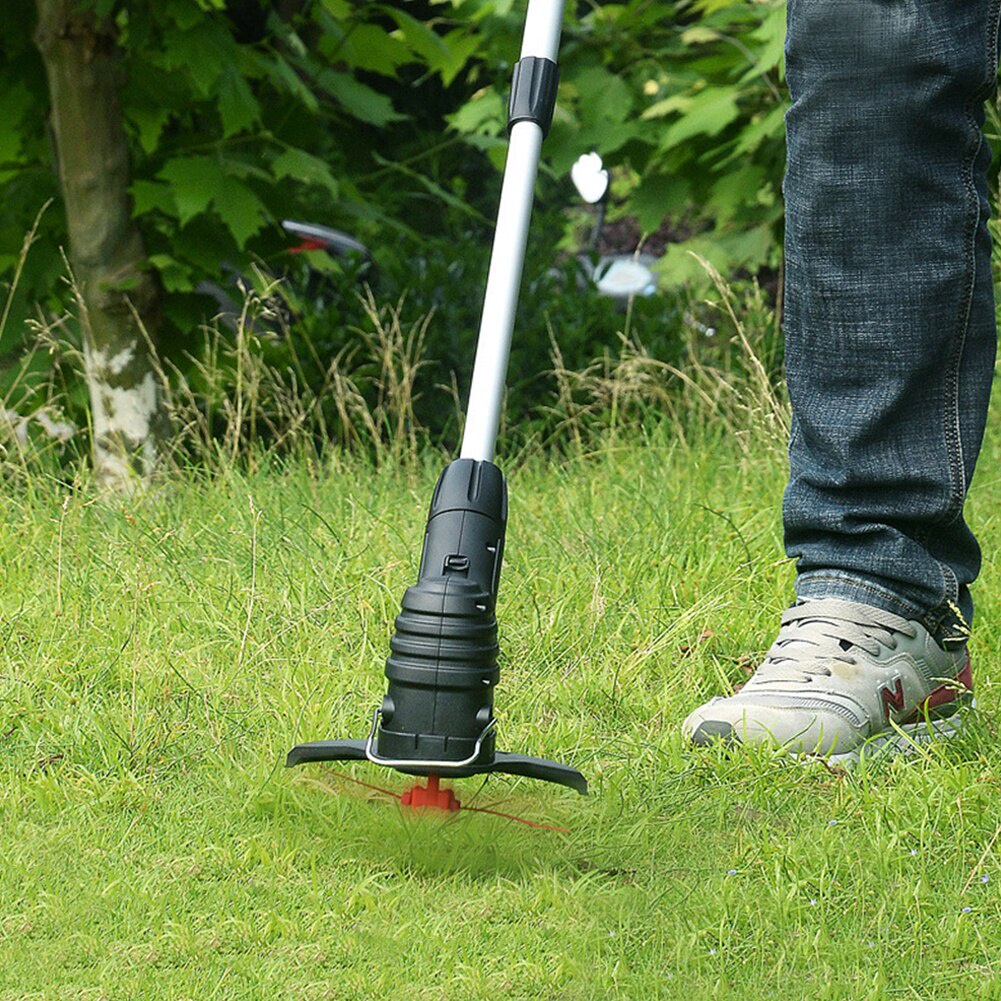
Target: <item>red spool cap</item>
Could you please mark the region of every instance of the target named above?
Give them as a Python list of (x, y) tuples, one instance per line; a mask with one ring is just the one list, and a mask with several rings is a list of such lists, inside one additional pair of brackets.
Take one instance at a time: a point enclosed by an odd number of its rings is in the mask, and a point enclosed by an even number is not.
[(417, 784), (402, 794), (400, 800), (403, 805), (413, 808), (436, 808), (444, 811), (453, 812), (460, 810), (460, 802), (455, 796), (452, 789), (441, 789), (439, 785), (440, 777), (436, 774), (430, 774), (428, 778), (427, 786)]

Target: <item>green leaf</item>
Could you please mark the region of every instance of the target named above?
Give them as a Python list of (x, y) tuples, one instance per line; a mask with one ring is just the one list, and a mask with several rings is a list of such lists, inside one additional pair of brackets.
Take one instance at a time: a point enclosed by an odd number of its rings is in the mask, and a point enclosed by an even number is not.
[(430, 69), (439, 70), (448, 63), (450, 55), (448, 44), (428, 25), (402, 10), (385, 10), (386, 14), (395, 20), (407, 46), (423, 60)]
[(157, 270), (164, 288), (168, 292), (183, 292), (190, 291), (193, 286), (190, 269), (179, 262), (168, 254), (155, 254), (150, 256), (149, 261)]
[(191, 102), (191, 89), (187, 79), (152, 62), (134, 55), (127, 81), (121, 92), (124, 115), (136, 133), (143, 151), (149, 153), (156, 150), (164, 129), (172, 116), (184, 114)]
[(352, 17), (355, 12), (351, 3), (347, 0), (322, 0), (322, 6), (331, 14), (336, 18), (340, 20), (346, 20)]
[(764, 181), (765, 172), (763, 168), (745, 160), (735, 169), (729, 169), (712, 185), (710, 196), (710, 209), (715, 217), (717, 224), (727, 223), (739, 216), (742, 207), (747, 204), (756, 202), (758, 193)]
[(481, 49), (482, 41), (478, 36), (468, 33), (463, 29), (455, 29), (445, 35), (443, 39), (449, 50), (449, 58), (437, 67), (443, 83), (448, 88), (462, 70)]
[(220, 75), (218, 87), (219, 110), (222, 121), (224, 137), (228, 137), (246, 129), (260, 120), (261, 109), (248, 84), (231, 63), (227, 64)]
[(737, 103), (738, 93), (736, 89), (731, 87), (710, 87), (687, 99), (683, 115), (665, 131), (660, 144), (661, 150), (668, 150), (685, 142), (698, 135), (716, 135), (739, 116), (739, 109)]
[(140, 145), (147, 154), (154, 151), (159, 143), (159, 139), (170, 117), (170, 109), (166, 107), (133, 107), (129, 113), (129, 119), (136, 128)]
[(176, 217), (178, 212), (172, 189), (169, 184), (146, 180), (136, 180), (129, 189), (133, 204), (132, 217), (139, 217), (152, 211), (157, 210), (171, 217)]
[(765, 115), (752, 119), (741, 131), (734, 150), (735, 154), (742, 155), (750, 153), (757, 149), (764, 141), (771, 140), (777, 143), (782, 140), (784, 133), (785, 103), (774, 107)]
[(205, 211), (209, 204), (221, 189), (225, 179), (219, 164), (209, 157), (189, 157), (172, 159), (161, 170), (157, 176), (168, 182), (176, 205), (179, 222), (183, 226), (195, 216)]
[(720, 40), (720, 34), (715, 30), (703, 25), (696, 25), (682, 32), (680, 37), (681, 43), (687, 46), (706, 43)]
[(660, 100), (651, 105), (643, 111), (641, 117), (647, 120), (666, 117), (678, 111), (684, 110), (690, 105), (690, 98), (682, 94), (676, 94)]
[(0, 164), (7, 163), (12, 163), (18, 159), (21, 149), (21, 137), (18, 131), (11, 129), (4, 129), (0, 131)]
[(249, 238), (260, 230), (264, 223), (264, 207), (255, 194), (243, 183), (232, 178), (226, 178), (220, 189), (212, 199), (213, 207), (232, 234), (241, 251)]
[(630, 208), (636, 215), (642, 232), (651, 232), (656, 230), (667, 216), (679, 214), (685, 209), (691, 195), (691, 186), (687, 179), (671, 174), (658, 174), (642, 179), (630, 198)]
[(457, 131), (466, 135), (478, 134), (492, 136), (496, 136), (506, 129), (506, 105), (500, 94), (492, 89), (484, 88), (475, 94), (453, 114), (446, 117), (450, 126)]
[(762, 73), (777, 67), (781, 67), (784, 56), (784, 47), (786, 28), (786, 12), (784, 2), (773, 6), (767, 16), (758, 29), (751, 33), (751, 37), (756, 41), (764, 43), (755, 68)]
[(183, 30), (196, 27), (204, 18), (204, 14), (199, 5), (188, 0), (166, 0), (163, 5), (163, 10), (166, 18)]
[(325, 71), (319, 82), (329, 90), (336, 101), (344, 107), (353, 117), (373, 125), (381, 127), (393, 122), (405, 120), (406, 116), (396, 112), (390, 99), (345, 73), (330, 71)]
[(4, 128), (0, 130), (0, 163), (13, 161), (19, 156), (22, 146), (21, 121), (31, 104), (31, 95), (28, 88), (20, 81), (13, 86), (7, 85), (0, 89), (0, 121), (4, 122)]
[(270, 65), (271, 76), (273, 81), (279, 89), (283, 89), (294, 96), (309, 112), (314, 113), (319, 110), (319, 101), (310, 89), (306, 85), (288, 62), (282, 56), (277, 56)]
[(339, 190), (338, 183), (326, 162), (300, 149), (288, 148), (271, 163), (271, 172), (277, 180), (289, 178), (309, 184), (325, 187), (335, 199)]
[(411, 51), (401, 39), (390, 34), (384, 29), (374, 24), (357, 24), (347, 35), (346, 44), (337, 43), (340, 50), (338, 57), (357, 69), (367, 70), (391, 77), (395, 76), (399, 67), (413, 61)]
[(729, 274), (732, 266), (732, 260), (709, 236), (700, 236), (678, 243), (668, 244), (663, 255), (654, 266), (654, 271), (663, 283), (673, 286), (693, 285), (697, 287), (709, 286), (711, 280), (704, 267), (698, 259), (700, 257), (708, 261), (722, 274)]
[(776, 244), (770, 226), (762, 225), (746, 229), (715, 230), (693, 237), (686, 241), (668, 245), (663, 256), (657, 263), (654, 270), (666, 283), (678, 285), (691, 283), (697, 286), (709, 285), (709, 278), (704, 267), (694, 254), (708, 261), (723, 275), (732, 275), (739, 267), (754, 272), (769, 260), (769, 256)]
[(201, 96), (206, 97), (210, 95), (223, 69), (237, 59), (237, 45), (233, 37), (214, 20), (203, 16), (199, 24), (190, 30), (172, 30), (165, 33), (165, 66), (176, 71), (187, 71)]
[(695, 8), (705, 14), (710, 15), (726, 8), (735, 6), (734, 0), (696, 0)]
[(610, 72), (602, 66), (594, 66), (578, 74), (574, 84), (580, 95), (578, 106), (582, 133), (587, 136), (586, 145), (596, 149), (604, 156), (614, 152), (645, 129), (640, 119), (633, 114), (633, 93), (628, 83), (619, 75)]
[(238, 159), (232, 156), (227, 156), (222, 159), (222, 169), (227, 177), (233, 176), (243, 179), (254, 179), (266, 185), (272, 185), (274, 178), (272, 173), (263, 166), (258, 153), (252, 153), (252, 162), (245, 159)]

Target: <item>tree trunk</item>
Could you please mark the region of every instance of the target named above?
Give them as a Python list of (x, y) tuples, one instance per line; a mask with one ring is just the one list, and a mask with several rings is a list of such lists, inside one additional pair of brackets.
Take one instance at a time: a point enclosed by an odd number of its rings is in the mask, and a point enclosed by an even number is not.
[(151, 475), (165, 424), (153, 363), (151, 344), (160, 304), (160, 289), (156, 276), (144, 267), (145, 247), (130, 213), (128, 150), (117, 91), (117, 45), (113, 23), (99, 20), (77, 0), (36, 0), (38, 23), (35, 39), (46, 69), (51, 103), (51, 122), (69, 233), (69, 252), (83, 332), (85, 371), (92, 409), (94, 465), (99, 478), (111, 487), (128, 490)]

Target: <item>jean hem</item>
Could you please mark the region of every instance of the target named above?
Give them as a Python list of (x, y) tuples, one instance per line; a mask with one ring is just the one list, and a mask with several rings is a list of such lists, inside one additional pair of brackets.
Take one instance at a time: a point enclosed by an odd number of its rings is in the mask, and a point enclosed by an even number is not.
[(924, 609), (906, 598), (866, 579), (845, 574), (823, 571), (800, 575), (795, 582), (795, 591), (798, 599), (834, 597), (876, 607), (907, 619), (919, 621), (940, 645), (947, 648), (954, 648), (965, 645), (969, 632), (969, 627), (956, 603), (948, 600), (935, 609)]
[(798, 598), (835, 597), (877, 607), (908, 619), (925, 619), (926, 611), (916, 604), (869, 580), (845, 574), (826, 572), (801, 574), (794, 585)]

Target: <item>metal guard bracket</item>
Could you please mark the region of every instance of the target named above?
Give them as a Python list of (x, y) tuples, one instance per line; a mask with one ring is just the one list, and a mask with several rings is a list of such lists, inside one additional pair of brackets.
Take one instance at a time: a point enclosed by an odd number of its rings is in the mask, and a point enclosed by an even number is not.
[(458, 761), (452, 760), (392, 759), (379, 757), (373, 749), (374, 742), (382, 711), (381, 707), (374, 711), (371, 731), (366, 742), (365, 755), (368, 760), (378, 765), (396, 768), (414, 767), (447, 770), (467, 767), (473, 764), (479, 756), (483, 741), (496, 727), (496, 719), (491, 719), (484, 728), (475, 742), (472, 753), (466, 758)]

